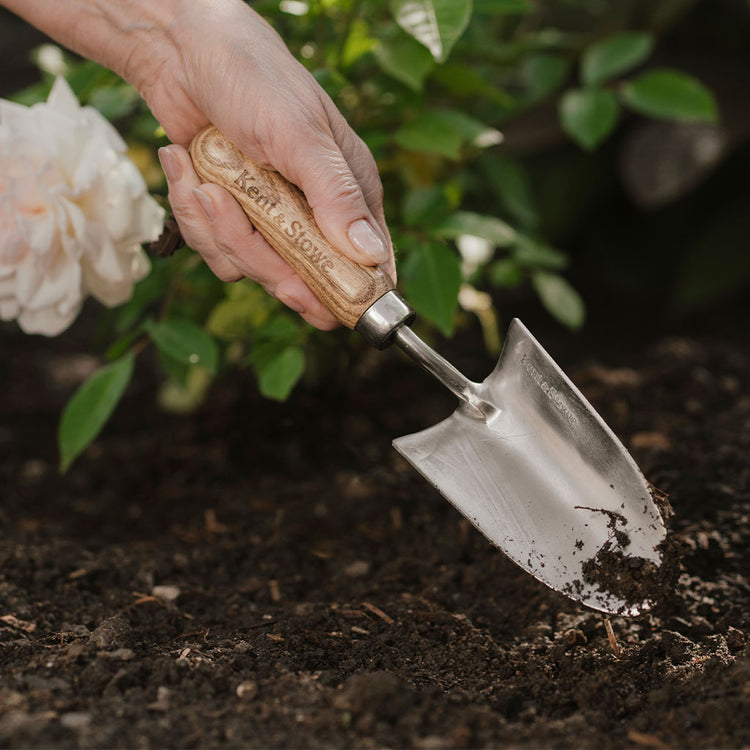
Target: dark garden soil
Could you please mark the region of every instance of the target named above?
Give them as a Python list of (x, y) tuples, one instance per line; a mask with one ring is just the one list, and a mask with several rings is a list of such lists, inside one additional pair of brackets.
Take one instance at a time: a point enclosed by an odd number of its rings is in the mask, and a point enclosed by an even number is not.
[[(188, 418), (157, 411), (148, 372), (136, 382), (104, 434), (63, 479), (57, 475), (54, 435), (59, 409), (93, 362), (84, 345), (25, 337), (8, 328), (3, 333), (0, 445), (3, 454), (0, 556), (0, 747), (158, 748), (263, 747), (275, 748), (382, 747), (737, 748), (750, 746), (750, 568), (750, 344), (746, 337), (674, 336), (604, 355), (596, 344), (559, 345), (551, 350), (632, 451), (650, 481), (671, 498), (683, 569), (672, 597), (647, 616), (607, 619), (545, 588), (498, 553), (390, 449), (391, 438), (433, 423), (450, 412), (453, 400), (393, 353), (368, 355), (351, 382), (298, 391), (286, 406), (262, 401), (241, 377), (217, 385), (205, 407)], [(471, 359), (458, 361), (478, 378), (490, 363)], [(548, 347), (558, 336), (538, 335)]]

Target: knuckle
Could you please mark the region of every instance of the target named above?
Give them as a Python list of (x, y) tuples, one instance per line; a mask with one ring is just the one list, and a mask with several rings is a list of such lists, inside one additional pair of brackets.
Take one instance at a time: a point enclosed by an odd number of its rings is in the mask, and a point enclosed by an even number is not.
[(237, 252), (235, 243), (231, 240), (225, 237), (215, 236), (214, 241), (215, 247), (218, 253), (223, 256), (229, 258), (236, 256)]
[(214, 272), (219, 279), (224, 282), (233, 283), (240, 280), (245, 277), (241, 272), (235, 269), (232, 270), (228, 269), (220, 269), (220, 272)]
[(351, 202), (364, 200), (362, 192), (359, 184), (351, 173), (343, 174), (339, 170), (329, 179), (327, 192), (329, 199), (338, 202)]

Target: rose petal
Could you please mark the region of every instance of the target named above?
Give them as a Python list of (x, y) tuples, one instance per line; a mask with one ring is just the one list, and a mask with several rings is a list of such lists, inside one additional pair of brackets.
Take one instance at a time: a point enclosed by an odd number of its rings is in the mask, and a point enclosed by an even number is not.
[(65, 78), (57, 76), (48, 96), (47, 105), (52, 109), (76, 117), (80, 111), (81, 107), (75, 94)]
[(62, 313), (53, 307), (49, 307), (37, 310), (24, 309), (17, 317), (18, 324), (25, 333), (34, 334), (42, 334), (50, 337), (58, 335), (70, 326), (80, 312), (80, 307), (73, 308), (66, 313)]
[(20, 307), (18, 301), (12, 298), (0, 298), (0, 319), (7, 321), (15, 319), (20, 311)]
[(63, 253), (57, 253), (54, 263), (48, 268), (47, 275), (41, 279), (33, 293), (24, 300), (25, 307), (32, 309), (41, 309), (51, 305), (62, 304), (66, 310), (81, 300), (81, 270), (79, 264), (71, 260)]
[(0, 299), (5, 299), (15, 295), (15, 289), (16, 285), (15, 276), (8, 276), (4, 277), (0, 277)]

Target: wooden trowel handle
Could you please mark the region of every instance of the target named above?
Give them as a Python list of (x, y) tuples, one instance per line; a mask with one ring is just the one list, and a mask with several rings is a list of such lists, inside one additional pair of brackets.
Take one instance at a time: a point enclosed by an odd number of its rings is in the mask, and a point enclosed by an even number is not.
[(268, 242), (302, 277), (326, 306), (343, 325), (353, 329), (362, 315), (373, 303), (393, 288), (393, 281), (379, 268), (359, 265), (335, 249), (326, 239), (316, 224), (312, 211), (301, 191), (276, 172), (260, 168), (247, 158), (213, 126), (208, 126), (196, 135), (189, 148), (195, 170), (202, 181), (221, 185), (235, 197), (255, 227)]

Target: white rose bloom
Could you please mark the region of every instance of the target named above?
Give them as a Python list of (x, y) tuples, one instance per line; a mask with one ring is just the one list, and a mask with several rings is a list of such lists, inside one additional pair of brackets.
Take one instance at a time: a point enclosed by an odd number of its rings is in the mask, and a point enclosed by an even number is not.
[(163, 227), (164, 211), (148, 193), (143, 177), (126, 155), (126, 144), (108, 121), (95, 108), (81, 107), (66, 81), (58, 77), (46, 103), (26, 107), (0, 99), (0, 319), (16, 321), (25, 332), (56, 336), (73, 322), (88, 294), (110, 307), (121, 304), (131, 297), (134, 284), (148, 273), (150, 265), (140, 243), (157, 239)]

